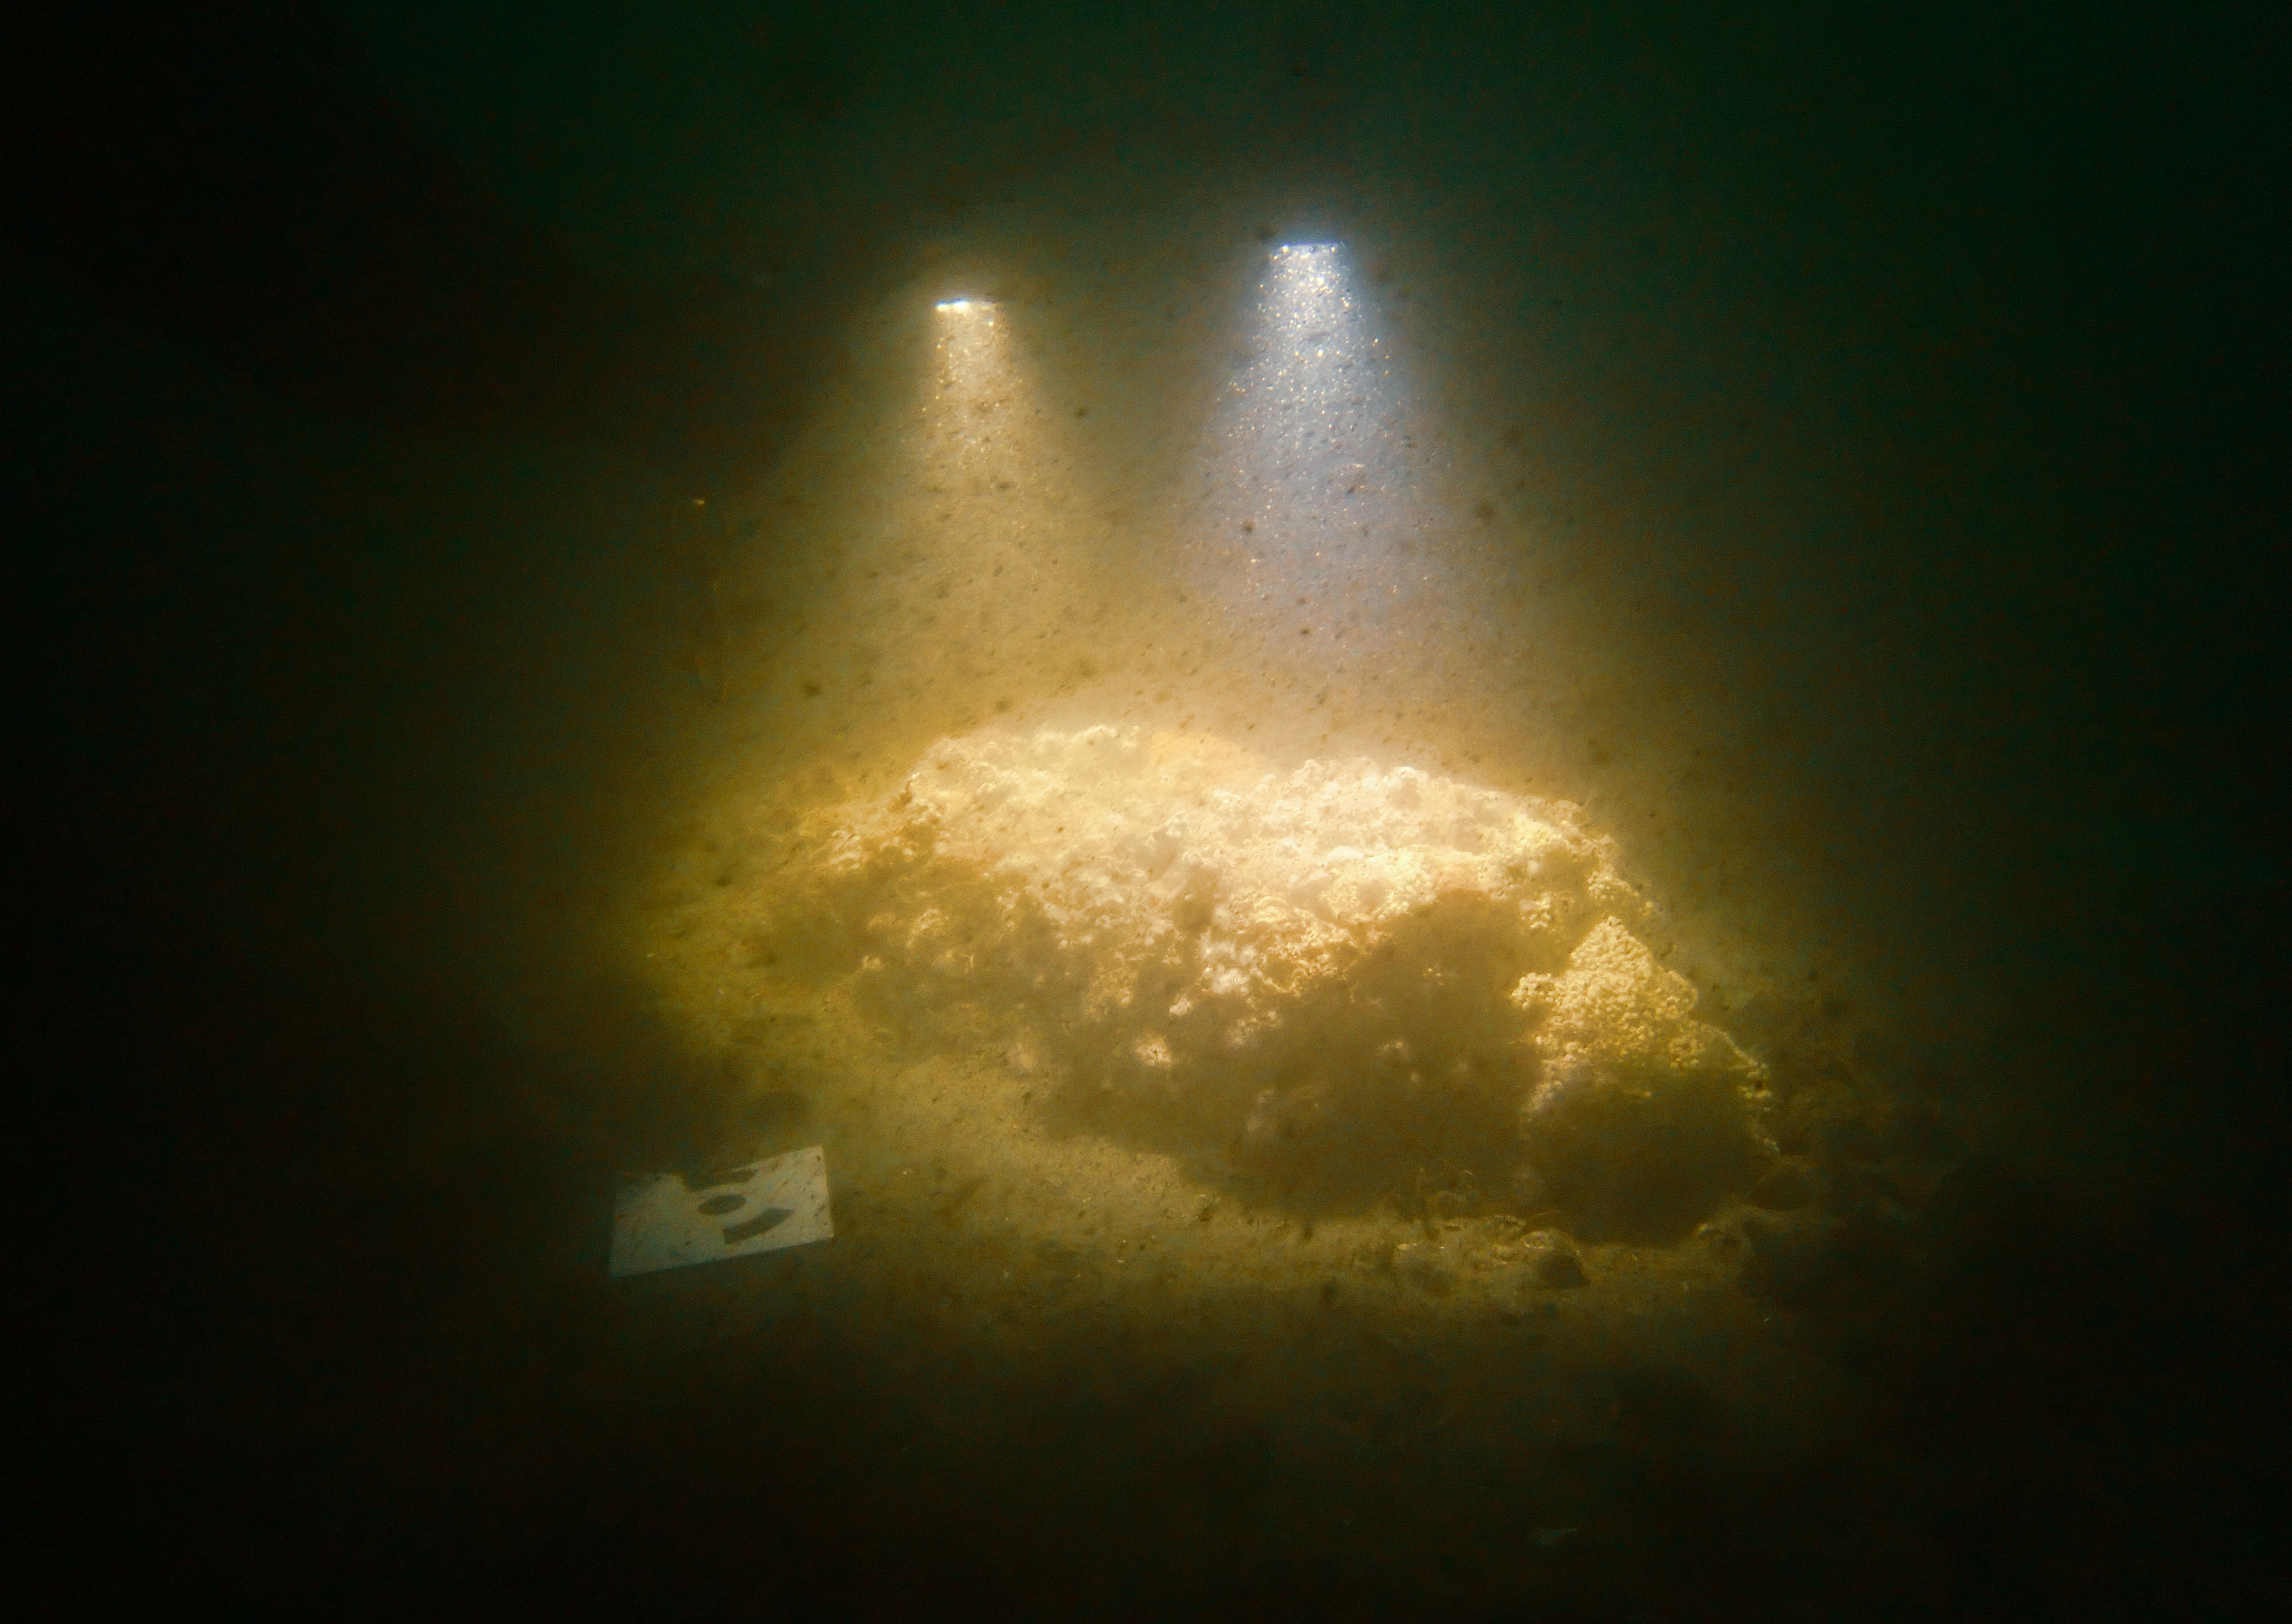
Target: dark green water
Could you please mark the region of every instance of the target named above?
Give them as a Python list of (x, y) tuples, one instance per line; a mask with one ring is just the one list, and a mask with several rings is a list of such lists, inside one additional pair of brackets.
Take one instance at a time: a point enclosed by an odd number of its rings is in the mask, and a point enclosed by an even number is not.
[[(2283, 320), (2267, 245), (2282, 173), (2281, 43), (2251, 17), (1710, 15), (1652, 8), (871, 11), (845, 22), (703, 4), (535, 17), (454, 9), (102, 15), (12, 28), (9, 374), (20, 410), (8, 464), (24, 1086), (35, 1305), (25, 1339), (47, 1358), (35, 1599), (69, 1614), (171, 1603), (882, 1615), (2004, 1616), (2257, 1610), (2284, 1317), (2274, 1257), (2285, 879), (2278, 838)], [(1656, 945), (1774, 1080), (1780, 1162), (1658, 1234), (1416, 1174), (1332, 1218), (1211, 1166), (1175, 1222), (1115, 1211), (1150, 1178), (1087, 1133), (1037, 1158), (927, 1110), (964, 1056), (856, 1020), (828, 973), (796, 987), (750, 941), (804, 816), (888, 792), (934, 739), (1005, 719), (1195, 726), (1285, 763), (1342, 750), (1580, 805), (1676, 922)], [(1198, 491), (1271, 244), (1344, 242), (1428, 442), (1410, 523), (1413, 591), (1352, 663), (1214, 618), (1255, 567), (1186, 547), (1236, 518)], [(834, 1243), (635, 1282), (603, 1277), (612, 1192), (625, 1175), (824, 1141), (838, 1190)], [(1004, 410), (1025, 390), (1019, 478), (961, 506), (920, 446), (935, 398)], [(967, 293), (1009, 313), (1013, 382), (930, 395), (931, 302)], [(1457, 1258), (1528, 1219), (1575, 1234), (1588, 1284), (1527, 1285)], [(1071, 1215), (1037, 1198), (1040, 1170), (1102, 1181)]]

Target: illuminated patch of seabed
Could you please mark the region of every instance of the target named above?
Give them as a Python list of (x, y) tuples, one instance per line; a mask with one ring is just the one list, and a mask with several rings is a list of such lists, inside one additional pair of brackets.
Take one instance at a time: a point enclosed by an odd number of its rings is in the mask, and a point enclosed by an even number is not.
[[(696, 1033), (726, 1043), (761, 1027), (802, 1064), (811, 1120), (786, 1140), (825, 1146), (838, 1234), (825, 1248), (779, 1255), (738, 1281), (674, 1280), (666, 1290), (706, 1289), (768, 1338), (792, 1314), (829, 1313), (850, 1336), (915, 1336), (1021, 1371), (1053, 1369), (1085, 1350), (1119, 1346), (1125, 1363), (1099, 1376), (1231, 1365), (1210, 1409), (1188, 1424), (1265, 1425), (1277, 1459), (1310, 1463), (1355, 1437), (1348, 1426), (1332, 1442), (1328, 1405), (1381, 1418), (1412, 1440), (1440, 1426), (1455, 1447), (1482, 1448), (1492, 1423), (1518, 1448), (1535, 1435), (1601, 1435), (1611, 1404), (1606, 1371), (1643, 1367), (1682, 1372), (1780, 1454), (1820, 1445), (1836, 1403), (1835, 1381), (1790, 1324), (1735, 1288), (1733, 1255), (1699, 1238), (1676, 1247), (1586, 1246), (1581, 1289), (1535, 1285), (1508, 1225), (1385, 1209), (1313, 1222), (1241, 1202), (1189, 1176), (1174, 1158), (1051, 1127), (1036, 1110), (1041, 1083), (987, 1038), (965, 1052), (918, 1053), (873, 1026), (844, 988), (763, 990), (737, 1016), (713, 994), (722, 975), (698, 929), (675, 945), (694, 954), (679, 969), (662, 941), (663, 985)], [(1395, 1382), (1376, 1360), (1393, 1348), (1414, 1348), (1424, 1362)]]
[[(1335, 1314), (1399, 1339), (1513, 1335), (1594, 1362), (1620, 1356), (1673, 1361), (1683, 1345), (1713, 1351), (1698, 1366), (1716, 1388), (1757, 1380), (1773, 1315), (1735, 1289), (1740, 1253), (1724, 1214), (1674, 1245), (1585, 1244), (1580, 1287), (1553, 1283), (1537, 1267), (1552, 1249), (1551, 1215), (1481, 1203), (1436, 1170), (1398, 1184), (1386, 1198), (1315, 1209), (1256, 1197), (1195, 1155), (1094, 1129), (1054, 1107), (1065, 1079), (1039, 1043), (993, 1019), (919, 1009), (909, 1022), (848, 962), (792, 963), (832, 930), (769, 931), (768, 917), (825, 849), (862, 772), (848, 766), (835, 787), (792, 772), (716, 785), (686, 848), (670, 855), (680, 879), (636, 912), (629, 951), (690, 1052), (717, 1058), (755, 1094), (802, 1095), (805, 1119), (767, 1142), (722, 1145), (734, 1156), (824, 1146), (837, 1233), (828, 1246), (754, 1271), (797, 1268), (849, 1304), (937, 1318), (956, 1335), (1024, 1346), (1054, 1341), (1085, 1323), (1163, 1342), (1270, 1305), (1286, 1305), (1303, 1341)], [(1309, 244), (1269, 261), (1252, 354), (1216, 411), (1180, 575), (1226, 619), (1247, 668), (1363, 658), (1443, 624), (1459, 583), (1423, 567), (1438, 519), (1426, 503), (1430, 461), (1406, 390), (1336, 249)], [(1061, 586), (1043, 540), (1064, 525), (1058, 446), (1005, 313), (984, 301), (956, 299), (935, 307), (930, 385), (916, 405), (886, 532), (938, 536), (929, 565), (988, 576), (972, 618), (928, 639), (948, 660), (1033, 635)], [(717, 879), (727, 849), (750, 853), (741, 883)], [(1243, 753), (1198, 736), (1184, 748), (1209, 757)], [(869, 760), (879, 784), (909, 762)], [(957, 686), (973, 677), (950, 666), (930, 674)]]
[[(807, 1122), (778, 1143), (724, 1147), (739, 1155), (818, 1142), (827, 1149), (838, 1229), (825, 1266), (863, 1293), (876, 1290), (956, 1319), (968, 1333), (1026, 1339), (1079, 1314), (1142, 1325), (1238, 1299), (1293, 1301), (1301, 1311), (1338, 1310), (1432, 1336), (1512, 1324), (1562, 1342), (1608, 1347), (1624, 1326), (1673, 1339), (1684, 1315), (1699, 1338), (1755, 1341), (1769, 1334), (1771, 1315), (1733, 1288), (1740, 1259), (1725, 1223), (1710, 1224), (1674, 1245), (1590, 1244), (1580, 1250), (1586, 1284), (1569, 1290), (1538, 1280), (1548, 1217), (1464, 1210), (1459, 1192), (1424, 1181), (1355, 1210), (1307, 1214), (1274, 1202), (1254, 1202), (1181, 1155), (1088, 1130), (1047, 1108), (1057, 1085), (1029, 1043), (988, 1017), (902, 1025), (863, 995), (864, 972), (819, 975), (781, 961), (783, 945), (760, 951), (759, 919), (770, 898), (715, 888), (646, 919), (640, 952), (665, 1006), (697, 1052), (742, 1057), (760, 1090), (795, 1088), (807, 1097)], [(779, 802), (769, 794), (736, 815), (746, 827), (849, 822), (851, 808)]]

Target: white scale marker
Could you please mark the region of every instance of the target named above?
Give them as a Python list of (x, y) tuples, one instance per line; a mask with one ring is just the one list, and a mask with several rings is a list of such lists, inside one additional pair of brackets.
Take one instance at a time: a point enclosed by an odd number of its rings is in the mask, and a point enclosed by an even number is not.
[(695, 1189), (680, 1174), (665, 1174), (622, 1191), (617, 1205), (609, 1273), (612, 1278), (691, 1266), (828, 1240), (834, 1236), (823, 1150), (815, 1146), (739, 1168)]

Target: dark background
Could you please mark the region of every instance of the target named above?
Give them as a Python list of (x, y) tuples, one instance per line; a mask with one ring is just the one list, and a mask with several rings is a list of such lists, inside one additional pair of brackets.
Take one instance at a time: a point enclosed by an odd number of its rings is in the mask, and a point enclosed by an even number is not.
[[(1173, 126), (1174, 161), (1341, 186), (1328, 137), (1344, 93), (1389, 70), (1436, 94), (1448, 62), (1535, 63), (1557, 124), (1630, 152), (1688, 196), (1748, 208), (1787, 295), (1851, 313), (1894, 410), (1868, 554), (1955, 652), (1919, 716), (1916, 762), (1975, 822), (1978, 872), (1928, 872), (1881, 815), (1858, 836), (1869, 860), (2022, 923), (1992, 971), (2015, 1018), (1979, 1084), (2034, 1121), (2028, 1154), (1973, 1162), (1921, 1218), (1916, 1247), (1788, 1304), (1828, 1326), (1869, 1398), (1834, 1451), (1747, 1494), (1702, 1448), (1693, 1400), (1622, 1381), (1613, 1400), (1639, 1483), (1634, 1562), (1518, 1572), (1498, 1482), (1457, 1482), (1431, 1446), (1362, 1464), (1415, 1514), (1254, 1540), (1247, 1451), (1189, 1455), (1171, 1470), (1235, 1527), (1174, 1535), (1089, 1462), (1157, 1424), (1136, 1392), (1046, 1408), (1038, 1387), (1091, 1393), (1092, 1358), (1006, 1392), (1008, 1430), (939, 1477), (900, 1470), (868, 1384), (930, 1363), (837, 1345), (828, 1319), (742, 1364), (706, 1338), (653, 1346), (601, 1284), (585, 1222), (609, 1188), (604, 1148), (682, 1098), (641, 1020), (608, 1025), (578, 1077), (506, 1041), (464, 978), (456, 918), (577, 916), (579, 882), (642, 834), (579, 813), (634, 776), (672, 695), (633, 655), (673, 623), (656, 540), (676, 508), (785, 444), (883, 247), (1094, 150), (1089, 115), (1013, 97), (989, 68), (1002, 44), (1052, 52), (1072, 20), (1050, 8), (980, 24), (980, 106), (946, 100), (949, 129), (1003, 131), (1004, 160), (980, 172), (892, 171), (869, 203), (660, 228), (675, 246), (578, 239), (562, 199), (507, 196), (321, 7), (61, 8), (6, 24), (9, 657), (25, 1295), (19, 1340), (52, 1373), (20, 1393), (38, 1426), (31, 1600), (62, 1613), (230, 1598), (750, 1605), (765, 1573), (830, 1613), (1497, 1611), (1955, 1616), (2262, 1611), (2285, 1469), (2264, 1442), (2280, 1406), (2286, 873), (2282, 859), (2285, 37), (2264, 9), (1706, 12), (1624, 8), (1136, 13), (1071, 45), (1091, 84), (1135, 84), (1127, 120), (1203, 60), (1244, 56), (1263, 93), (1228, 133)], [(763, 8), (696, 14), (711, 73), (767, 109), (751, 139), (815, 139), (900, 84), (859, 36)], [(1900, 725), (1877, 663), (1832, 669), (1789, 753), (1855, 756)], [(583, 1088), (617, 1103), (582, 1136), (542, 1133), (525, 1101)], [(766, 1445), (820, 1485), (808, 1502), (754, 1472)], [(1656, 232), (1605, 252), (1628, 266), (1686, 251)], [(1500, 175), (1511, 152), (1442, 157)]]

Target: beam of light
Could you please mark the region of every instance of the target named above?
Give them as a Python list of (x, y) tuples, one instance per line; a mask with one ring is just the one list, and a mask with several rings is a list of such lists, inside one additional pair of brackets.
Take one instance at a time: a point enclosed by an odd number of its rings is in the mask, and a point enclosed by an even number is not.
[(1069, 519), (1071, 457), (1044, 406), (1039, 380), (1009, 310), (988, 299), (962, 294), (934, 302), (928, 319), (930, 346), (907, 422), (906, 456), (878, 488), (889, 500), (884, 553), (866, 567), (879, 573), (868, 614), (883, 630), (886, 679), (903, 666), (906, 689), (917, 694), (973, 695), (989, 705), (1005, 697), (1014, 649), (1037, 647), (1037, 634), (1067, 578), (1057, 564)]
[[(932, 382), (924, 402), (921, 430), (924, 479), (936, 494), (979, 494), (997, 487), (1013, 488), (1036, 449), (1021, 430), (1036, 414), (1031, 382), (1024, 376), (1010, 341), (1008, 325), (997, 304), (961, 296), (934, 304)], [(947, 489), (948, 480), (964, 490)]]
[(1257, 285), (1257, 306), (1239, 369), (1227, 385), (1211, 429), (1194, 529), (1194, 571), (1244, 637), (1265, 653), (1326, 667), (1338, 658), (1337, 644), (1353, 655), (1405, 634), (1403, 622), (1426, 581), (1424, 547), (1432, 519), (1424, 492), (1428, 445), (1387, 336), (1358, 285), (1346, 250), (1338, 244), (1287, 245), (1271, 252)]
[(991, 414), (998, 404), (1006, 404), (1015, 377), (1006, 325), (997, 306), (986, 301), (959, 296), (933, 305), (936, 374), (932, 414), (940, 430), (985, 427), (949, 418), (941, 408), (958, 397), (982, 417)]

